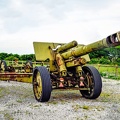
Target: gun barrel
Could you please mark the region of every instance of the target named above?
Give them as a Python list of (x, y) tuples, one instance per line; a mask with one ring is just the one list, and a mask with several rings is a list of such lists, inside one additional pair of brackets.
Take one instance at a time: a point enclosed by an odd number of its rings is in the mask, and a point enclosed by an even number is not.
[(73, 40), (72, 42), (65, 44), (61, 46), (57, 49), (57, 52), (61, 52), (69, 49), (74, 47), (78, 45), (77, 41)]
[(113, 46), (117, 46), (120, 45), (120, 31), (116, 33), (109, 36), (108, 37), (93, 43), (87, 45), (79, 46), (75, 47), (75, 48), (61, 54), (64, 59), (67, 59), (73, 56), (76, 57), (84, 55), (89, 53), (93, 51), (99, 50), (100, 49), (109, 47)]

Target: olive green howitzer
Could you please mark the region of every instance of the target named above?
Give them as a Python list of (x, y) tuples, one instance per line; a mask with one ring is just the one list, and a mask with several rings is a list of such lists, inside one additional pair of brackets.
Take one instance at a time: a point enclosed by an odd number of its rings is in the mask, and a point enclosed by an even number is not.
[(62, 43), (39, 42), (33, 42), (36, 60), (36, 61), (40, 61), (42, 62), (42, 66), (38, 66), (34, 68), (33, 73), (33, 78), (32, 80), (34, 95), (37, 101), (41, 102), (45, 102), (49, 100), (51, 95), (51, 91), (54, 89), (72, 89), (79, 90), (82, 96), (89, 99), (95, 99), (99, 97), (101, 93), (102, 89), (102, 80), (100, 75), (97, 69), (92, 66), (87, 66), (86, 63), (90, 61), (90, 59), (88, 53), (101, 49), (108, 47), (112, 47), (120, 45), (120, 32), (117, 32), (103, 39), (93, 43), (86, 45), (82, 45), (78, 44), (75, 40), (71, 42), (66, 44)]

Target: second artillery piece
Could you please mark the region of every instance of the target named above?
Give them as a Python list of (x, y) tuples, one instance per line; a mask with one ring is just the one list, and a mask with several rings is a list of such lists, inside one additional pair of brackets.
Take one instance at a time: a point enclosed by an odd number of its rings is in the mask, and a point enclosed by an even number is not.
[(112, 47), (120, 45), (120, 32), (117, 32), (103, 39), (88, 45), (80, 45), (76, 42), (78, 41), (73, 41), (67, 44), (56, 43), (38, 42), (33, 42), (36, 59), (38, 61), (45, 62), (46, 66), (35, 67), (33, 73), (33, 78), (32, 80), (34, 95), (37, 101), (42, 102), (48, 101), (50, 98), (52, 89), (62, 89), (60, 88), (67, 89), (78, 89), (82, 95), (84, 97), (90, 99), (95, 99), (100, 96), (102, 89), (102, 82), (101, 77), (97, 69), (92, 66), (88, 66), (84, 65), (90, 60), (88, 53), (92, 52), (93, 51), (108, 47)]

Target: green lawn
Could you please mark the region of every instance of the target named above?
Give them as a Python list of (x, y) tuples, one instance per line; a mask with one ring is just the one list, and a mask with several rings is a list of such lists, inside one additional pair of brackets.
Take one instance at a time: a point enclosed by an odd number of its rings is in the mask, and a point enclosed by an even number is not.
[(96, 65), (91, 65), (93, 66), (98, 69), (98, 70), (100, 73), (102, 77), (110, 78), (120, 80), (120, 66), (112, 65), (106, 65), (94, 64)]

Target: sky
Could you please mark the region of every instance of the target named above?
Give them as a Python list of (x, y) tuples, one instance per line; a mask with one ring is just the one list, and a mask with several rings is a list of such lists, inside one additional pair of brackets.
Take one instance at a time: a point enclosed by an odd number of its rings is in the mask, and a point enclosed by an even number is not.
[(102, 39), (113, 33), (120, 31), (120, 0), (0, 0), (0, 52), (10, 53), (17, 54), (30, 54), (34, 53), (33, 43), (34, 41), (39, 42), (50, 42), (67, 43), (73, 41), (71, 40), (75, 40), (80, 44), (84, 44), (86, 45), (91, 43)]

